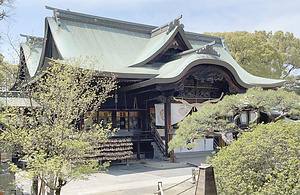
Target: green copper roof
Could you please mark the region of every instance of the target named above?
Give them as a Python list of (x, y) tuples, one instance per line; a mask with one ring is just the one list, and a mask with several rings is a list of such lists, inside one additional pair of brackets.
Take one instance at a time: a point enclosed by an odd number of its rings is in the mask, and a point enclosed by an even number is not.
[(147, 43), (150, 37), (150, 35), (126, 31), (122, 29), (111, 28), (102, 26), (66, 20), (61, 20), (60, 28), (53, 18), (47, 18), (54, 40), (59, 51), (64, 58), (69, 58), (83, 56), (96, 56), (100, 58), (100, 64), (95, 69), (115, 72), (121, 68), (127, 67), (128, 65), (133, 63)]
[[(167, 83), (179, 80), (190, 68), (203, 64), (210, 64), (224, 67), (230, 71), (240, 85), (246, 88), (255, 86), (270, 87), (282, 86), (284, 80), (269, 79), (253, 76), (240, 67), (231, 56), (221, 38), (217, 37), (188, 32), (183, 31), (183, 25), (176, 19), (160, 27), (133, 23), (105, 18), (83, 14), (47, 7), (49, 9), (53, 10), (54, 16), (46, 18), (46, 31), (45, 38), (51, 37), (55, 47), (44, 45), (41, 59), (46, 58), (45, 53), (45, 48), (57, 48), (57, 53), (59, 53), (63, 59), (75, 57), (94, 56), (99, 58), (101, 62), (92, 68), (107, 73), (114, 73), (120, 78), (125, 78), (129, 79), (133, 78), (143, 80), (142, 82), (134, 85), (136, 88), (161, 83)], [(175, 37), (179, 38), (181, 42), (185, 47), (185, 51), (176, 54), (167, 62), (153, 63), (152, 59), (157, 59), (165, 51), (170, 47)], [(30, 60), (26, 59), (29, 67), (36, 67), (37, 60)], [(39, 68), (44, 67), (40, 60)], [(35, 70), (32, 68), (32, 74)]]
[(41, 57), (43, 46), (43, 39), (38, 37), (29, 36), (21, 34), (22, 37), (26, 37), (27, 39), (25, 43), (21, 44), (21, 49), (22, 47), (23, 53), (25, 58), (28, 71), (30, 77), (33, 77), (35, 74), (38, 68)]
[(158, 75), (153, 78), (133, 85), (129, 89), (135, 89), (155, 84), (164, 83), (170, 83), (178, 81), (188, 70), (196, 66), (203, 65), (208, 65), (208, 64), (220, 66), (225, 68), (229, 70), (233, 75), (238, 83), (243, 87), (248, 88), (256, 86), (260, 86), (264, 88), (269, 88), (282, 86), (285, 81), (284, 80), (272, 79), (265, 78), (254, 76), (247, 72), (236, 63), (232, 57), (223, 47), (219, 46), (215, 46), (214, 49), (218, 52), (219, 56), (207, 54), (197, 54), (194, 49), (192, 53), (182, 56), (177, 59), (164, 64), (158, 71)]

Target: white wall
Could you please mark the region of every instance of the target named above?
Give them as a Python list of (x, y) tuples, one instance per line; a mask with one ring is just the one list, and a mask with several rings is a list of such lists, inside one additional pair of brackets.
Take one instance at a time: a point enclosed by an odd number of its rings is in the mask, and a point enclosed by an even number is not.
[(198, 139), (191, 140), (191, 142), (193, 141), (199, 144), (195, 147), (191, 149), (190, 150), (185, 148), (183, 149), (175, 149), (174, 151), (175, 155), (177, 153), (192, 152), (205, 151), (212, 151), (213, 149), (213, 138), (208, 138), (210, 139), (196, 140)]

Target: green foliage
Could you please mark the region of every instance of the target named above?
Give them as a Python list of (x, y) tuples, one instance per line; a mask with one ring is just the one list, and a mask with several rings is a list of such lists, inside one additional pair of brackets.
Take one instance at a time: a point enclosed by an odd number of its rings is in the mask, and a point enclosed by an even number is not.
[(279, 119), (280, 119), (284, 116), (288, 116), (290, 114), (295, 112), (299, 112), (300, 108), (299, 101), (300, 103), (300, 96), (298, 95), (294, 92), (288, 92), (283, 89), (273, 90), (264, 90), (261, 88), (252, 88), (247, 91), (247, 92), (244, 97), (243, 101), (252, 107), (258, 109), (261, 111), (265, 112), (268, 114), (273, 110), (279, 111), (281, 115), (271, 120), (275, 121)]
[(286, 194), (293, 195), (300, 194), (300, 157), (299, 153), (300, 149), (300, 125), (297, 123), (286, 123), (283, 121), (278, 121), (278, 122), (266, 124), (261, 124), (254, 128), (252, 132), (246, 132), (230, 145), (221, 149), (209, 162), (213, 165), (218, 193), (219, 195), (226, 194)]
[(187, 116), (184, 120), (179, 123), (179, 127), (176, 131), (176, 136), (169, 143), (169, 151), (170, 151), (176, 148), (190, 148), (195, 146), (195, 142), (189, 143), (189, 140), (194, 139), (202, 139), (208, 135), (216, 135), (217, 132), (227, 132), (230, 128), (230, 122), (218, 117), (221, 113), (225, 113), (225, 111), (220, 109), (216, 109), (216, 105), (212, 104), (206, 104), (200, 111), (192, 113), (191, 115)]
[(300, 75), (292, 75), (286, 78), (286, 82), (284, 86), (284, 89), (288, 91), (293, 91), (297, 94), (300, 95)]
[[(6, 140), (6, 147), (12, 148), (20, 155), (21, 159), (27, 162), (27, 170), (22, 174), (29, 178), (37, 177), (51, 189), (60, 191), (61, 187), (71, 180), (76, 179), (85, 179), (87, 175), (106, 167), (107, 163), (100, 167), (96, 159), (88, 160), (86, 158), (95, 156), (99, 151), (94, 149), (109, 136), (113, 134), (113, 130), (109, 127), (105, 128), (98, 124), (92, 124), (92, 116), (96, 110), (98, 110), (103, 102), (110, 96), (110, 92), (116, 88), (116, 83), (113, 77), (106, 77), (98, 78), (98, 73), (92, 70), (92, 66), (98, 62), (92, 58), (84, 59), (70, 59), (63, 62), (57, 61), (51, 63), (49, 68), (43, 73), (39, 80), (32, 85), (28, 87), (28, 97), (31, 101), (31, 106), (27, 108), (5, 108), (6, 117), (2, 119), (2, 123), (6, 124), (5, 132), (1, 134), (1, 140)], [(11, 164), (11, 169), (15, 172), (22, 172), (16, 166)], [(78, 122), (84, 118), (84, 124), (78, 129)], [(90, 69), (82, 69), (79, 67), (90, 67)], [(38, 102), (38, 106), (34, 106), (34, 102)]]
[[(222, 138), (228, 145), (231, 142), (225, 136), (227, 132), (245, 131), (245, 129), (240, 129), (237, 121), (240, 117), (241, 110), (252, 110), (256, 115), (253, 125), (248, 127), (246, 130), (251, 130), (251, 128), (257, 124), (261, 112), (266, 113), (270, 118), (274, 122), (287, 116), (296, 119), (300, 119), (300, 96), (293, 92), (288, 92), (282, 89), (276, 90), (264, 90), (261, 88), (250, 88), (245, 94), (229, 95), (225, 96), (222, 100), (215, 104), (205, 104), (203, 108), (187, 117), (179, 123), (179, 127), (176, 131), (176, 136), (170, 141), (169, 146), (170, 151), (176, 148), (181, 148), (192, 147), (195, 145), (185, 144), (191, 139), (197, 138), (199, 139), (205, 136), (222, 136)], [(270, 113), (275, 110), (278, 111), (279, 115), (275, 117)]]
[(18, 69), (16, 65), (12, 65), (7, 62), (3, 61), (3, 57), (0, 53), (0, 87), (2, 88), (6, 88), (8, 90), (13, 86), (15, 82), (15, 78), (17, 73), (17, 69)]
[(288, 32), (284, 33), (282, 31), (278, 31), (273, 34), (272, 32), (260, 31), (255, 31), (254, 33), (250, 33), (245, 31), (235, 31), (237, 32), (214, 33), (206, 33), (217, 36), (225, 37), (226, 43), (233, 58), (247, 71), (255, 75), (263, 77), (272, 78), (285, 78), (292, 71), (300, 68), (300, 40), (292, 35), (294, 34)]

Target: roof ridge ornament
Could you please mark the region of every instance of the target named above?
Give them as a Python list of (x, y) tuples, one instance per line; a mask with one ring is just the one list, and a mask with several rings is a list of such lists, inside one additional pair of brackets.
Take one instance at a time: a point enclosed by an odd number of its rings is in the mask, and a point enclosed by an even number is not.
[(61, 23), (59, 15), (60, 15), (58, 10), (56, 9), (53, 10), (54, 17), (59, 27), (60, 25), (61, 27)]
[(181, 22), (179, 21), (182, 17), (182, 15), (179, 16), (179, 17), (161, 26), (154, 29), (150, 32), (152, 38), (153, 37), (154, 37), (162, 33), (166, 32), (167, 35), (171, 32), (178, 26), (182, 27), (183, 29), (184, 27), (184, 25), (179, 23)]
[(25, 37), (26, 39), (26, 44), (32, 48), (38, 45), (38, 44), (42, 44), (44, 42), (44, 38), (40, 37), (33, 36), (22, 34), (20, 34), (21, 37)]
[(225, 37), (221, 37), (221, 40), (223, 48), (229, 53), (230, 53), (229, 49), (225, 42)]
[(213, 47), (214, 44), (215, 46), (216, 42), (215, 40), (210, 43), (205, 45), (197, 50), (196, 51), (197, 54), (208, 54), (213, 55), (220, 56), (220, 54), (216, 52), (214, 48)]
[(166, 32), (167, 35), (172, 31), (176, 28), (174, 27), (181, 26), (183, 29), (184, 27), (184, 25), (182, 24), (180, 24), (180, 20), (182, 17), (182, 15), (179, 16), (179, 17), (168, 23), (168, 28)]

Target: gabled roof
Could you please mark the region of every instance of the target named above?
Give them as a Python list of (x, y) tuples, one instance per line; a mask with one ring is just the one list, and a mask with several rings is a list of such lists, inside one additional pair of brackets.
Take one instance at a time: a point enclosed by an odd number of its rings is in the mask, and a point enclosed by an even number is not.
[(25, 58), (25, 62), (24, 67), (26, 74), (29, 74), (30, 77), (33, 77), (35, 75), (38, 68), (41, 57), (43, 45), (43, 38), (26, 35), (21, 34), (22, 37), (26, 37), (26, 42), (22, 44), (21, 45), (21, 55)]
[[(248, 73), (236, 63), (229, 53), (228, 49), (221, 38), (217, 37), (183, 31), (183, 27), (178, 18), (160, 27), (134, 23), (94, 16), (48, 7), (45, 8), (53, 10), (53, 17), (46, 17), (45, 40), (38, 69), (43, 69), (47, 64), (45, 59), (53, 57), (54, 59), (59, 58), (62, 60), (68, 58), (84, 56), (97, 56), (101, 61), (93, 68), (106, 73), (115, 73), (119, 78), (132, 79), (138, 79), (141, 81), (131, 87), (137, 88), (155, 84), (168, 83), (178, 80), (191, 68), (204, 64), (210, 64), (220, 66), (229, 70), (235, 78), (239, 85), (246, 88), (257, 86), (271, 88), (283, 85), (284, 80), (268, 79), (254, 76)], [(26, 58), (28, 67), (30, 62)], [(92, 68), (90, 67), (81, 67), (84, 68)]]
[(183, 48), (180, 50), (185, 51), (191, 49), (192, 49), (192, 47), (184, 33), (183, 26), (184, 25), (180, 25), (179, 19), (175, 19), (175, 20), (167, 24), (157, 28), (151, 31), (151, 37), (139, 55), (135, 60), (130, 66), (141, 66), (146, 64), (150, 62), (155, 58), (159, 56), (161, 56), (169, 49), (173, 46)]

